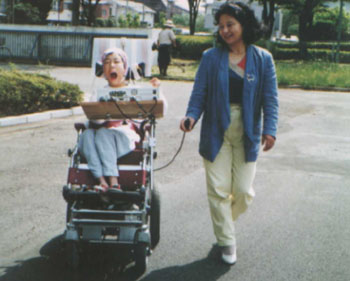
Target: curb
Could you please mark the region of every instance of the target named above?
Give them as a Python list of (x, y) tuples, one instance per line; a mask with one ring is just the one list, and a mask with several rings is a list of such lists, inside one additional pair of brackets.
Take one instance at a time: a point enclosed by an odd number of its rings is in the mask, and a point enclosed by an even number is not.
[(350, 88), (331, 87), (319, 87), (315, 86), (311, 87), (307, 87), (299, 85), (278, 85), (279, 88), (288, 89), (298, 89), (310, 91), (315, 90), (313, 91), (318, 91), (337, 92), (346, 92), (344, 93), (350, 92)]
[(0, 118), (0, 128), (3, 127), (13, 126), (18, 125), (26, 124), (43, 121), (52, 119), (57, 118), (62, 118), (71, 116), (76, 115), (83, 115), (84, 113), (80, 105), (69, 109), (64, 109), (48, 111), (43, 112), (39, 113), (35, 113), (10, 117)]

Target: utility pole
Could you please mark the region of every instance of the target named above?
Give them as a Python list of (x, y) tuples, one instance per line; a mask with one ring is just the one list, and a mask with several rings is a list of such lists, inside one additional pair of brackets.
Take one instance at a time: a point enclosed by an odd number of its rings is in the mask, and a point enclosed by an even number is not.
[(341, 39), (342, 23), (343, 5), (343, 0), (340, 0), (340, 7), (338, 20), (337, 33), (337, 40), (336, 57), (336, 63), (339, 63), (339, 59), (340, 45)]

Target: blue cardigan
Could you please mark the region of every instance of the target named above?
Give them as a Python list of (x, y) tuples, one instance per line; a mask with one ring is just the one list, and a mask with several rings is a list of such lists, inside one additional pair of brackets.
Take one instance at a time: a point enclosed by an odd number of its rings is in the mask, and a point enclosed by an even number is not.
[[(200, 136), (200, 143), (199, 152), (206, 159), (213, 162), (222, 145), (225, 131), (230, 126), (230, 113), (228, 72), (229, 68), (228, 50), (221, 48), (211, 48), (204, 53), (199, 66), (196, 76), (186, 115), (193, 118), (198, 121), (204, 111)], [(246, 162), (253, 162), (257, 160), (262, 133), (275, 137), (277, 129), (278, 115), (278, 103), (276, 73), (272, 56), (268, 51), (253, 45), (249, 45), (247, 49), (246, 58), (246, 67), (244, 76), (243, 97), (242, 103), (243, 119), (245, 135), (244, 140)], [(261, 125), (262, 121), (262, 112), (263, 114), (263, 130)]]

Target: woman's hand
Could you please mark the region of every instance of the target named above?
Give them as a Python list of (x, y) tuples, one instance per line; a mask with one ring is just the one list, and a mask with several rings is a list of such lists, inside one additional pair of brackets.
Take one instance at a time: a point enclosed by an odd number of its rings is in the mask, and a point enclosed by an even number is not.
[[(185, 132), (190, 132), (193, 128), (195, 121), (192, 117), (185, 117), (181, 120), (180, 125), (180, 129)], [(188, 118), (189, 122), (189, 125), (186, 129), (185, 123)]]
[(261, 142), (263, 146), (264, 146), (263, 151), (267, 151), (271, 149), (274, 145), (275, 141), (275, 138), (273, 136), (269, 135), (264, 135), (262, 136), (262, 140)]
[(150, 82), (153, 87), (159, 87), (160, 85), (160, 80), (157, 78), (155, 77), (151, 79)]

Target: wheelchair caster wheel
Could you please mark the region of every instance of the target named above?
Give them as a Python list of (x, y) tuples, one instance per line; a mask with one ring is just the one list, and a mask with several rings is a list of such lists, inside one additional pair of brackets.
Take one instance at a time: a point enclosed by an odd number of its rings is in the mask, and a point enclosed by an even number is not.
[(137, 273), (142, 274), (146, 271), (148, 260), (148, 248), (146, 244), (142, 243), (138, 243), (137, 245), (136, 243), (134, 250), (135, 268), (137, 272)]

